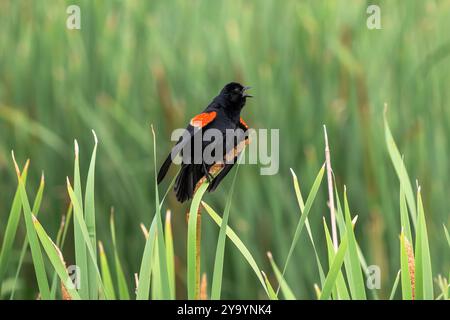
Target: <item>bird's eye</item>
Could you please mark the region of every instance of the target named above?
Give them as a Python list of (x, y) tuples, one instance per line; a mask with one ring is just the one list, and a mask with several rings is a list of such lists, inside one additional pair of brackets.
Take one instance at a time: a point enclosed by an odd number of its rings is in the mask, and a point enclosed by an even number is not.
[(239, 93), (241, 91), (237, 88), (236, 88), (232, 91), (235, 93)]

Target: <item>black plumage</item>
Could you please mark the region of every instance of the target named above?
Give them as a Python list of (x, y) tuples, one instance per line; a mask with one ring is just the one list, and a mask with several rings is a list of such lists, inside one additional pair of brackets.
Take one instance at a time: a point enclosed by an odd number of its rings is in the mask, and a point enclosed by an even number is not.
[[(250, 88), (235, 82), (226, 85), (205, 109), (202, 113), (192, 119), (190, 123), (186, 128), (184, 134), (173, 148), (171, 152), (163, 163), (158, 174), (157, 181), (158, 185), (164, 178), (173, 161), (174, 156), (178, 155), (182, 157), (181, 169), (176, 179), (174, 188), (178, 202), (184, 202), (192, 198), (198, 184), (201, 179), (205, 178), (211, 181), (207, 191), (214, 191), (220, 183), (230, 171), (237, 159), (237, 155), (233, 153), (237, 145), (247, 139), (246, 132), (248, 128), (244, 121), (241, 118), (241, 111), (250, 95), (245, 92)], [(194, 163), (194, 158), (196, 154), (194, 146), (195, 141), (199, 141), (201, 137), (201, 148), (202, 156), (206, 146), (210, 148), (216, 146), (221, 149), (224, 155), (228, 155), (221, 161), (208, 161), (201, 156), (201, 163)], [(220, 133), (220, 141), (204, 139), (205, 132), (209, 129), (217, 129)], [(210, 173), (213, 166), (217, 169), (220, 165), (221, 170), (218, 174), (212, 177)], [(233, 138), (230, 137), (226, 138), (233, 133)], [(222, 144), (217, 146), (217, 142)]]

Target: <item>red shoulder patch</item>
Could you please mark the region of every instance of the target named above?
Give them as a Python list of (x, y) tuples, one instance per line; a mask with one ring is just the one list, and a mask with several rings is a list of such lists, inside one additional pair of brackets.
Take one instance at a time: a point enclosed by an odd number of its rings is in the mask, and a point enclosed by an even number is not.
[(246, 123), (241, 117), (240, 120), (240, 124), (244, 127), (246, 128), (244, 129), (249, 129), (249, 127)]
[(190, 124), (195, 127), (202, 128), (207, 125), (216, 118), (216, 112), (214, 111), (207, 113), (202, 113), (198, 115), (191, 119)]

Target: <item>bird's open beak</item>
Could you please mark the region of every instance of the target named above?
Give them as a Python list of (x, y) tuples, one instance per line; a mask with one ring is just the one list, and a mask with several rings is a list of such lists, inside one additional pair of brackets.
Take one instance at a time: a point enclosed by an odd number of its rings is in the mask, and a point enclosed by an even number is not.
[(244, 98), (251, 97), (249, 98), (253, 97), (253, 95), (247, 94), (246, 91), (252, 88), (249, 86), (245, 86), (243, 89), (242, 93)]

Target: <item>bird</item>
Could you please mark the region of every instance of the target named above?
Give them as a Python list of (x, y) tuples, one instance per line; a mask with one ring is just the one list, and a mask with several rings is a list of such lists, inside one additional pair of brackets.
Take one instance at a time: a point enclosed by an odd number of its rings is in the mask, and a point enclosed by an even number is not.
[[(203, 111), (192, 118), (185, 129), (183, 134), (173, 148), (161, 166), (157, 176), (157, 185), (162, 182), (176, 156), (181, 156), (181, 168), (175, 180), (174, 189), (178, 201), (182, 203), (193, 198), (194, 193), (205, 179), (209, 181), (208, 192), (214, 191), (220, 183), (231, 170), (244, 146), (249, 143), (248, 134), (248, 126), (241, 116), (241, 112), (248, 98), (254, 97), (246, 92), (252, 87), (242, 85), (237, 82), (230, 82), (217, 94)], [(204, 159), (203, 154), (207, 147), (216, 151), (211, 152), (212, 159)], [(207, 139), (205, 134), (210, 129), (215, 129), (215, 138)], [(201, 141), (201, 148), (195, 149), (195, 141)], [(195, 157), (199, 155), (199, 151), (202, 152), (200, 161)], [(215, 153), (218, 149), (221, 153)]]

